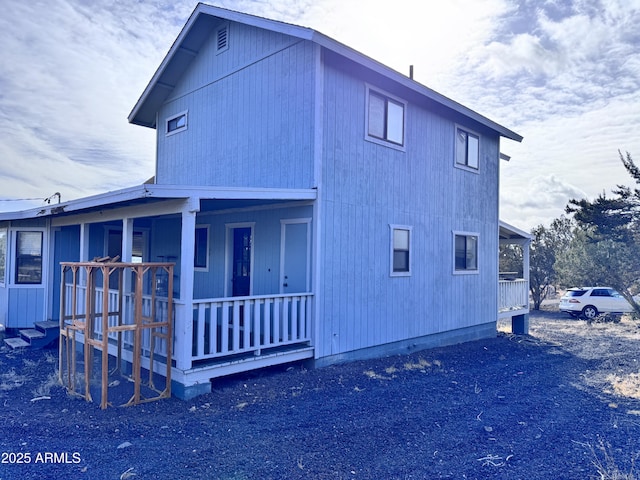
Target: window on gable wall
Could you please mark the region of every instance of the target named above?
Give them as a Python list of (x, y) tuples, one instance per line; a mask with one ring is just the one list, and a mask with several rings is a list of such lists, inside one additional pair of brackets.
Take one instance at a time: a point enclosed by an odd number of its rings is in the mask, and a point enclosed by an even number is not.
[(367, 139), (381, 143), (385, 142), (397, 146), (404, 146), (405, 116), (405, 110), (406, 104), (402, 101), (368, 88), (367, 115)]
[(456, 129), (456, 153), (456, 165), (465, 167), (477, 170), (479, 167), (479, 136), (473, 133), (458, 127)]
[(42, 284), (42, 264), (43, 242), (43, 231), (18, 231), (16, 238), (16, 248), (15, 281), (16, 284)]
[(454, 235), (455, 263), (454, 271), (457, 273), (474, 273), (478, 271), (478, 235), (474, 234), (456, 233)]
[(187, 129), (187, 112), (182, 112), (174, 116), (168, 118), (166, 122), (166, 135), (171, 135)]

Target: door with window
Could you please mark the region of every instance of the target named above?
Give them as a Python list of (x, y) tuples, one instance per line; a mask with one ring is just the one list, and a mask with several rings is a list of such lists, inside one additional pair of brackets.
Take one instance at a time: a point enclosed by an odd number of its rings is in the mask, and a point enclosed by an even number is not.
[(232, 229), (232, 257), (231, 261), (232, 265), (232, 296), (249, 296), (251, 293), (251, 280), (252, 238), (252, 227), (240, 227)]

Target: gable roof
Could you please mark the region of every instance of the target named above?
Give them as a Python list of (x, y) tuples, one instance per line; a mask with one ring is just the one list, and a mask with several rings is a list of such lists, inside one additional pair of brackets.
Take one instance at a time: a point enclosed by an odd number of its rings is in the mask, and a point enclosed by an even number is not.
[(156, 127), (156, 114), (186, 68), (197, 54), (209, 36), (213, 27), (218, 19), (236, 22), (272, 31), (313, 42), (335, 53), (389, 78), (401, 85), (453, 111), (468, 117), (495, 131), (501, 136), (520, 142), (523, 137), (503, 126), (450, 99), (369, 57), (323, 34), (312, 29), (209, 5), (199, 3), (191, 15), (128, 117), (130, 123), (152, 128)]

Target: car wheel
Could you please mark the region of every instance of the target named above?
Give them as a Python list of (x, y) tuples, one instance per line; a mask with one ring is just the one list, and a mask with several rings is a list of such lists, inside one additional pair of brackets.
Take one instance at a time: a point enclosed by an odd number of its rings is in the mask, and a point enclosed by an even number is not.
[(584, 307), (582, 311), (583, 316), (589, 320), (592, 320), (598, 315), (598, 311), (596, 307), (589, 305), (585, 307)]

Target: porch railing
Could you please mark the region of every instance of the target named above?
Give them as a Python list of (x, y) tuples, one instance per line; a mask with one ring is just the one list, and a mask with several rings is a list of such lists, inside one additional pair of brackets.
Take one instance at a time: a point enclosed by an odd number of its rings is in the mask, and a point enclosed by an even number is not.
[[(169, 310), (168, 299), (160, 297), (155, 297), (155, 311), (151, 294), (142, 296), (142, 316), (149, 317), (154, 316), (157, 321), (166, 322)], [(65, 284), (66, 306), (65, 316), (71, 316), (74, 304), (77, 312), (87, 312), (87, 304), (86, 285), (76, 285), (76, 294), (75, 303), (72, 302), (73, 290), (73, 284)], [(122, 305), (122, 316), (127, 320), (123, 323), (130, 323), (134, 316), (135, 299), (133, 294), (123, 294)], [(108, 289), (108, 312), (116, 312), (120, 311), (119, 291), (114, 289)], [(95, 287), (94, 309), (96, 315), (101, 315), (104, 303), (104, 288)], [(151, 331), (144, 329), (141, 336), (141, 348), (143, 355), (149, 355), (151, 347)], [(167, 341), (163, 338), (154, 338), (154, 352), (164, 357), (167, 353)], [(122, 331), (121, 333), (124, 348), (129, 349), (133, 347), (134, 341), (134, 331)], [(118, 327), (124, 320), (117, 314), (109, 314), (108, 319), (108, 328)], [(101, 338), (103, 331), (102, 322), (94, 322), (94, 338)], [(108, 334), (110, 340), (115, 343), (118, 339), (118, 332), (111, 330)]]
[(313, 293), (274, 295), (194, 300), (192, 361), (221, 358), (232, 355), (252, 353), (257, 356), (264, 350), (296, 344), (308, 343), (311, 339), (311, 312)]
[(499, 287), (498, 291), (499, 297), (498, 311), (501, 313), (516, 310), (528, 309), (529, 305), (529, 284), (527, 280), (523, 279), (512, 280), (514, 281), (502, 280), (499, 281)]
[[(263, 350), (291, 345), (309, 343), (311, 339), (311, 313), (313, 293), (274, 295), (193, 300), (193, 324), (191, 350), (191, 361), (215, 359), (244, 354), (260, 355)], [(130, 294), (123, 294), (122, 314), (127, 318), (132, 318), (134, 313), (134, 296)], [(86, 286), (77, 285), (75, 302), (77, 311), (86, 311)], [(165, 320), (168, 310), (167, 298), (155, 297), (155, 315)], [(119, 291), (110, 289), (107, 294), (110, 313), (118, 310), (119, 300)], [(96, 314), (101, 314), (104, 296), (104, 289), (95, 287), (95, 302)], [(155, 339), (154, 350), (161, 358), (166, 354), (167, 348), (166, 341)], [(152, 297), (144, 294), (142, 300), (143, 315), (150, 315), (152, 308)], [(145, 330), (142, 337), (142, 352), (148, 352), (151, 346), (150, 334)], [(133, 345), (134, 338), (132, 332), (122, 332), (125, 350)], [(67, 309), (71, 308), (73, 291), (72, 284), (67, 284), (65, 289)], [(109, 327), (116, 327), (121, 320), (117, 315), (109, 315)], [(102, 336), (102, 322), (95, 322), (94, 333), (97, 338)], [(110, 340), (117, 341), (117, 333), (108, 333)]]

